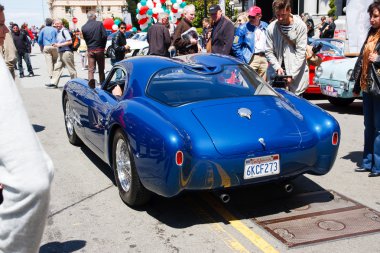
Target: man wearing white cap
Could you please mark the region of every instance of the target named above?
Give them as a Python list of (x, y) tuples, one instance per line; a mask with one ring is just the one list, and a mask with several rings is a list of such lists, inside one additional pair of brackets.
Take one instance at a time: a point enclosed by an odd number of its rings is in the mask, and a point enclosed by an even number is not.
[(235, 33), (234, 41), (232, 49), (234, 55), (241, 60), (248, 64), (261, 76), (265, 79), (268, 63), (265, 56), (266, 36), (266, 31), (268, 24), (261, 20), (262, 14), (261, 8), (257, 6), (252, 6), (248, 12), (249, 22), (238, 27)]

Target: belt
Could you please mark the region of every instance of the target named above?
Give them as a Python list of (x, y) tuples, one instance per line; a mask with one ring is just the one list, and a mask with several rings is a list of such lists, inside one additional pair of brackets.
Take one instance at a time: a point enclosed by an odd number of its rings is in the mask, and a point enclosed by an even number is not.
[(265, 52), (257, 52), (259, 53), (255, 53), (252, 55), (256, 55), (264, 57), (265, 56)]

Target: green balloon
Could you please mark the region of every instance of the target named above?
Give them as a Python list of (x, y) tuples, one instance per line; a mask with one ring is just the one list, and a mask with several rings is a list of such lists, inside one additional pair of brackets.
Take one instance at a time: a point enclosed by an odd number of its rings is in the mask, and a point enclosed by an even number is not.
[(180, 5), (181, 8), (183, 8), (188, 4), (186, 2), (182, 2)]
[(137, 28), (135, 27), (133, 27), (132, 30), (133, 32), (137, 32)]
[(141, 0), (141, 2), (140, 2), (142, 6), (145, 6), (147, 2), (145, 1), (147, 0)]
[(119, 19), (115, 19), (114, 22), (114, 24), (119, 25), (121, 22), (121, 20)]
[(147, 15), (152, 15), (153, 13), (152, 9), (150, 9), (147, 11)]
[(139, 9), (136, 9), (136, 14), (139, 14)]

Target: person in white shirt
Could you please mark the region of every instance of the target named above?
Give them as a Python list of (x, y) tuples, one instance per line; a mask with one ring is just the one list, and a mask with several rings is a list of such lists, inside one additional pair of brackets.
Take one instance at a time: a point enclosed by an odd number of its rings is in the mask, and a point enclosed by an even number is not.
[(51, 160), (42, 147), (30, 123), (22, 102), (13, 79), (5, 64), (3, 57), (0, 55), (0, 75), (2, 78), (2, 83), (0, 87), (0, 134), (0, 185), (3, 185), (2, 196), (3, 194), (3, 201), (0, 205), (0, 252), (8, 253), (34, 253), (38, 252), (47, 216), (50, 192), (50, 188), (53, 176), (53, 165)]

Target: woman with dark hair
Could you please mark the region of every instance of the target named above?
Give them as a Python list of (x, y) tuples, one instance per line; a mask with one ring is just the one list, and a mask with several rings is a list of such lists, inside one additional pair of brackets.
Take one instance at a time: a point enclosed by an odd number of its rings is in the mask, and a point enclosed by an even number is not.
[(380, 64), (380, 1), (376, 1), (370, 5), (367, 10), (370, 16), (370, 21), (371, 27), (368, 33), (367, 38), (364, 43), (352, 74), (351, 79), (355, 81), (355, 85), (353, 90), (354, 96), (358, 96), (362, 90), (363, 102), (364, 126), (364, 147), (362, 165), (354, 171), (359, 172), (369, 172), (369, 177), (375, 177), (380, 176), (380, 96), (373, 95), (369, 92), (371, 84), (375, 81), (371, 75), (371, 70), (372, 64)]

